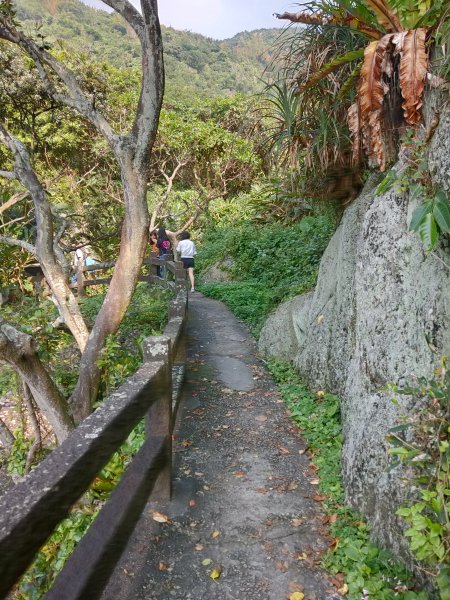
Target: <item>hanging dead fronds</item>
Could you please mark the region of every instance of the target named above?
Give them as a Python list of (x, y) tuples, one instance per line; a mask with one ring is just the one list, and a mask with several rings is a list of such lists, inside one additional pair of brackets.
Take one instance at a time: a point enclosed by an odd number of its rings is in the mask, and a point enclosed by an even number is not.
[[(387, 157), (386, 147), (390, 146), (383, 125), (383, 107), (384, 99), (397, 75), (397, 69), (403, 101), (402, 105), (405, 122), (410, 125), (417, 125), (421, 119), (421, 108), (423, 104), (423, 95), (428, 67), (428, 58), (425, 42), (427, 30), (422, 28), (387, 34), (381, 40), (372, 42), (365, 49), (363, 65), (361, 69), (357, 99), (360, 115), (358, 134), (354, 140), (354, 144), (358, 143), (362, 134), (363, 144), (370, 159), (374, 158), (383, 172), (385, 168)], [(351, 133), (355, 136), (354, 108), (349, 115), (349, 126), (352, 122)], [(398, 67), (394, 59), (400, 54), (400, 61)], [(366, 134), (362, 132), (367, 127)]]
[(388, 54), (391, 45), (393, 34), (386, 34), (381, 40), (372, 42), (365, 48), (364, 61), (361, 71), (358, 93), (359, 107), (361, 115), (362, 127), (368, 127), (368, 133), (370, 140), (370, 151), (374, 156), (380, 166), (380, 170), (384, 171), (386, 159), (384, 150), (383, 135), (381, 126), (384, 97), (389, 88), (383, 76), (391, 72), (390, 56)]
[(354, 164), (359, 164), (361, 156), (361, 136), (360, 115), (359, 104), (356, 102), (349, 107), (347, 121), (348, 119), (348, 124), (352, 137), (352, 155)]
[(420, 122), (421, 118), (420, 110), (423, 104), (423, 94), (428, 66), (428, 58), (425, 46), (426, 29), (421, 28), (406, 32), (403, 40), (399, 70), (400, 74), (400, 86), (403, 99), (402, 107), (404, 112), (404, 117), (406, 122), (411, 125), (415, 125)]

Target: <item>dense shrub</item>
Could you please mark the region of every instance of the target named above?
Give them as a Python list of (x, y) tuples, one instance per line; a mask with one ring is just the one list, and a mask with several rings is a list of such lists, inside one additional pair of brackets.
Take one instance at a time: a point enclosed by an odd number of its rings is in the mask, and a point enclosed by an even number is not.
[(332, 234), (334, 227), (330, 219), (323, 216), (317, 217), (306, 217), (296, 224), (289, 226), (278, 224), (268, 225), (263, 227), (246, 223), (233, 228), (225, 227), (214, 229), (206, 235), (198, 256), (198, 264), (200, 272), (228, 257), (232, 259), (233, 265), (229, 268), (233, 283), (205, 284), (201, 288), (204, 293), (227, 303), (236, 315), (247, 323), (253, 332), (257, 334), (265, 317), (277, 304), (283, 300), (306, 291), (315, 285), (320, 259)]

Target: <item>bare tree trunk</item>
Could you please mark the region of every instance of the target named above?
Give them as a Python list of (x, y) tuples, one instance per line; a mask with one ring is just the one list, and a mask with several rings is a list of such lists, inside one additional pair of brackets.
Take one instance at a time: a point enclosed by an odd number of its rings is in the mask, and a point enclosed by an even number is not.
[(79, 378), (76, 388), (70, 400), (75, 422), (78, 423), (90, 413), (92, 404), (96, 396), (100, 380), (101, 372), (96, 362), (103, 347), (107, 336), (116, 332), (131, 301), (140, 273), (141, 266), (144, 259), (148, 240), (148, 229), (149, 217), (146, 200), (146, 183), (144, 179), (132, 172), (123, 177), (125, 198), (129, 208), (123, 225), (119, 255), (105, 300), (98, 314), (81, 359)]
[(3, 320), (0, 320), (0, 351), (3, 360), (7, 361), (19, 374), (29, 387), (38, 406), (49, 422), (59, 443), (63, 441), (74, 427), (73, 422), (68, 412), (65, 400), (38, 357), (32, 337), (17, 330)]
[(10, 450), (15, 440), (14, 436), (4, 421), (0, 417), (0, 441), (6, 450)]
[(30, 471), (32, 462), (38, 450), (40, 450), (42, 443), (41, 431), (33, 403), (33, 398), (29, 386), (23, 381), (23, 395), (25, 404), (27, 408), (34, 433), (34, 441), (27, 454), (25, 469), (25, 474)]

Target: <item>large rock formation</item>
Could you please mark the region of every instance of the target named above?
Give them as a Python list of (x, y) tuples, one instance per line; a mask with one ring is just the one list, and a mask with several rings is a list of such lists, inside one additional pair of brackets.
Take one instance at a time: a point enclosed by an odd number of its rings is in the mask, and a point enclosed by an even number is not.
[[(399, 555), (407, 556), (406, 543), (401, 534), (402, 525), (394, 513), (406, 493), (397, 471), (388, 472), (385, 435), (401, 414), (414, 410), (412, 399), (400, 395), (399, 404), (392, 403), (385, 384), (410, 385), (418, 375), (430, 377), (441, 355), (450, 354), (450, 254), (448, 241), (444, 239), (436, 251), (426, 256), (417, 235), (407, 231), (415, 203), (406, 193), (397, 193), (392, 189), (377, 197), (375, 190), (380, 177), (372, 176), (357, 200), (346, 209), (341, 223), (323, 256), (316, 288), (307, 298), (289, 301), (270, 317), (261, 334), (260, 348), (263, 353), (285, 357), (288, 353), (298, 370), (313, 387), (327, 389), (341, 396), (344, 435), (343, 473), (348, 501), (366, 515), (372, 523), (375, 537)], [(450, 131), (450, 110), (442, 117), (429, 151), (429, 163), (435, 180), (449, 191), (450, 184)]]

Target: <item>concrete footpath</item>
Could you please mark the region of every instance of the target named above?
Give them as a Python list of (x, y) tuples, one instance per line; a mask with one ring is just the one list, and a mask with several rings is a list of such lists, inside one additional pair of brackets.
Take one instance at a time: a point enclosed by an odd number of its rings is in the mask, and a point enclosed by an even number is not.
[(188, 600), (287, 600), (291, 597), (309, 600), (336, 600), (340, 597), (318, 564), (321, 555), (329, 545), (317, 496), (317, 478), (304, 451), (305, 446), (277, 393), (276, 387), (257, 356), (253, 338), (222, 303), (208, 299), (196, 292), (190, 296), (187, 330), (187, 363), (186, 380), (174, 439), (174, 499), (166, 506), (147, 506), (127, 551), (103, 596), (103, 600)]

